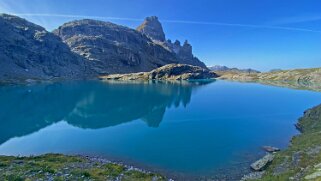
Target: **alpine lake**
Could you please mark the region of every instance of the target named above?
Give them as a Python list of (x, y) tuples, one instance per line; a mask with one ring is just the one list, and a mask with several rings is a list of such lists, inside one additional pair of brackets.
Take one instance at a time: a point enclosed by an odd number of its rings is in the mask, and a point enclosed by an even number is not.
[(250, 171), (250, 164), (264, 155), (263, 146), (268, 145), (285, 149), (293, 136), (299, 133), (294, 125), (305, 110), (321, 103), (321, 94), (317, 92), (276, 87), (252, 83), (241, 83), (218, 80), (204, 81), (181, 81), (177, 82), (155, 81), (140, 82), (136, 81), (129, 82), (115, 81), (77, 81), (35, 84), (27, 85), (1, 85), (0, 90), (0, 155), (20, 155), (25, 156), (52, 153), (58, 153), (70, 155), (85, 155), (104, 158), (163, 174), (171, 178), (226, 178), (227, 173), (231, 179), (240, 177)]

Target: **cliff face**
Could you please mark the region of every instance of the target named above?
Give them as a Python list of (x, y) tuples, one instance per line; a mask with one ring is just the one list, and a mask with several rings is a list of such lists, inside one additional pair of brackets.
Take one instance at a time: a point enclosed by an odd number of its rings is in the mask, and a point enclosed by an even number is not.
[(149, 71), (160, 66), (171, 63), (177, 63), (176, 56), (159, 45), (154, 43), (146, 36), (132, 29), (122, 26), (107, 22), (92, 20), (82, 20), (78, 21), (73, 21), (63, 25), (53, 32), (60, 37), (70, 47), (72, 51), (88, 59), (91, 69), (100, 74), (113, 73), (127, 73), (134, 72)]
[(166, 41), (165, 33), (164, 32), (162, 26), (157, 17), (153, 16), (149, 17), (147, 17), (143, 23), (139, 26), (137, 27), (137, 31), (138, 31), (147, 36), (155, 43), (160, 45), (169, 51), (175, 54), (177, 58), (179, 63), (192, 65), (199, 66), (206, 69), (206, 65), (193, 55), (192, 50), (192, 46), (188, 43), (187, 39), (182, 46), (178, 40), (176, 40), (173, 44), (170, 39)]
[(30, 79), (49, 79), (66, 77), (71, 78), (82, 78), (86, 76), (86, 68), (84, 59), (77, 55), (71, 52), (67, 45), (62, 42), (60, 38), (49, 32), (48, 32), (43, 28), (18, 17), (4, 14), (0, 14), (0, 81), (9, 81), (13, 80), (16, 81)]
[(162, 27), (161, 23), (159, 22), (157, 17), (155, 16), (150, 16), (152, 17), (147, 17), (143, 23), (138, 27), (137, 26), (137, 31), (138, 31), (144, 34), (153, 40), (159, 41), (161, 42), (165, 42), (165, 34)]

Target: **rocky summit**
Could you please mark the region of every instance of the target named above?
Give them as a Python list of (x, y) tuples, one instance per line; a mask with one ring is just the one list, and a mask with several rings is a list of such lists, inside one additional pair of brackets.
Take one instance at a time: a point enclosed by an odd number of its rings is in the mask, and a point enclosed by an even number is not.
[(24, 19), (14, 16), (1, 13), (0, 18), (0, 82), (21, 81), (30, 79), (37, 80), (44, 80), (64, 77), (73, 78), (82, 78), (86, 75), (85, 63), (83, 58), (71, 52), (68, 46), (61, 41), (59, 37), (47, 31), (43, 28), (39, 26), (29, 22)]
[(163, 30), (162, 26), (158, 19), (158, 17), (154, 16), (150, 16), (152, 17), (147, 17), (143, 23), (138, 27), (137, 28), (138, 31), (144, 34), (153, 40), (159, 41), (161, 42), (165, 42), (165, 34)]
[(180, 41), (176, 40), (173, 44), (171, 40), (166, 40), (165, 34), (163, 30), (163, 28), (161, 24), (156, 16), (150, 16), (152, 17), (147, 17), (143, 23), (139, 26), (138, 26), (136, 30), (140, 32), (150, 38), (153, 42), (162, 46), (162, 47), (175, 54), (177, 58), (179, 63), (184, 64), (186, 64), (198, 66), (205, 68), (206, 68), (205, 64), (198, 59), (198, 58), (193, 55), (192, 51), (192, 47), (188, 42), (187, 40), (181, 45)]
[(66, 23), (54, 31), (55, 34), (61, 37), (64, 42), (70, 47), (72, 51), (86, 58), (90, 65), (91, 69), (100, 74), (113, 73), (124, 73), (148, 71), (166, 64), (177, 62), (176, 56), (159, 45), (155, 44), (146, 36), (135, 30), (122, 26), (107, 22), (85, 19), (87, 20), (79, 20)]

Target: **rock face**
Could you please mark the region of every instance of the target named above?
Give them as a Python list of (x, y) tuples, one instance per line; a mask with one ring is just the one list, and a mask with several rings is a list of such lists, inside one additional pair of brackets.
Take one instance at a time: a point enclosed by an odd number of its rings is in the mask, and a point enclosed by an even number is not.
[(86, 76), (86, 68), (84, 59), (77, 55), (71, 52), (67, 45), (62, 42), (59, 37), (47, 31), (43, 28), (18, 17), (1, 13), (0, 18), (0, 80), (3, 82), (7, 82), (31, 79), (45, 79), (62, 78), (66, 77), (71, 78), (82, 78)]
[(145, 72), (128, 74), (116, 74), (112, 75), (104, 76), (101, 77), (102, 80), (185, 80), (204, 79), (208, 79), (215, 78), (216, 74), (200, 67), (190, 65), (180, 64), (169, 64), (149, 72)]
[(161, 24), (156, 16), (150, 16), (152, 17), (147, 17), (143, 23), (138, 27), (137, 28), (138, 31), (144, 34), (153, 40), (156, 40), (161, 42), (165, 42), (165, 34), (164, 32)]
[(164, 34), (162, 26), (157, 17), (153, 16), (149, 17), (148, 16), (145, 20), (136, 30), (149, 37), (155, 43), (160, 45), (169, 51), (175, 54), (179, 62), (179, 63), (192, 65), (199, 66), (203, 68), (206, 68), (205, 64), (195, 57), (194, 56), (192, 52), (192, 46), (188, 43), (187, 39), (182, 46), (178, 40), (176, 40), (173, 44), (170, 39), (166, 41), (165, 32)]
[(148, 71), (167, 64), (178, 62), (174, 54), (168, 51), (161, 46), (154, 43), (146, 36), (135, 30), (122, 26), (107, 22), (92, 20), (79, 20), (66, 23), (54, 31), (55, 34), (61, 37), (64, 42), (70, 47), (72, 51), (85, 57), (88, 61), (91, 69), (100, 74), (113, 73), (126, 73)]

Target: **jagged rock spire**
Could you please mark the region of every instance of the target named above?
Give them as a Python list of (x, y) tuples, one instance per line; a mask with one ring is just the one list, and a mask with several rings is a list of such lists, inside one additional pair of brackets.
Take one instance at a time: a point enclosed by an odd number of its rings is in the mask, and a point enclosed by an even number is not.
[(150, 16), (152, 17), (147, 17), (143, 23), (138, 27), (137, 26), (137, 31), (138, 31), (144, 34), (153, 40), (160, 41), (160, 42), (164, 42), (165, 40), (165, 35), (161, 24), (156, 16)]

